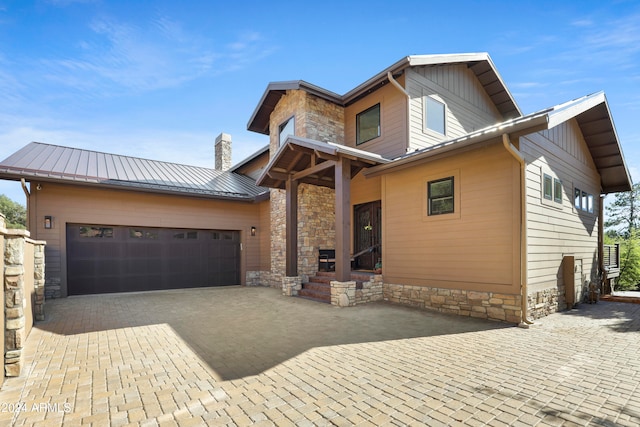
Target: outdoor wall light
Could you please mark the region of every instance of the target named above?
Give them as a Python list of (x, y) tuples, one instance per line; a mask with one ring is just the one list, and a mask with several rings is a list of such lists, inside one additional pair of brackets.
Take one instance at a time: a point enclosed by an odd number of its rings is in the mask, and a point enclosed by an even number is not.
[(250, 230), (251, 236), (256, 236), (256, 227), (254, 226), (252, 226)]
[(47, 229), (51, 229), (52, 227), (52, 216), (45, 216), (44, 219), (44, 228)]

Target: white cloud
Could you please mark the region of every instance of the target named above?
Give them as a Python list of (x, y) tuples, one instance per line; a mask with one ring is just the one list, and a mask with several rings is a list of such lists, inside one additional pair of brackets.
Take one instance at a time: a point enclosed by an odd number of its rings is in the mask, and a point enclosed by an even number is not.
[(44, 79), (62, 85), (75, 92), (81, 91), (91, 96), (100, 97), (125, 93), (151, 91), (159, 89), (175, 87), (205, 75), (215, 75), (244, 67), (269, 55), (272, 51), (258, 32), (241, 33), (233, 42), (219, 43), (185, 30), (181, 23), (163, 16), (147, 21), (145, 25), (135, 25), (113, 19), (98, 19), (89, 24), (92, 33), (84, 39), (77, 41), (77, 58), (49, 58), (42, 61)]

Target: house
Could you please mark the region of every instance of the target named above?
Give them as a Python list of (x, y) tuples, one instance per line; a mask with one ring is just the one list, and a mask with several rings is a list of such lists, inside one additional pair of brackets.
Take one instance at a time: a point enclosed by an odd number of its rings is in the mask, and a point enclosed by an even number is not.
[(202, 168), (32, 142), (0, 163), (0, 177), (7, 179), (23, 179), (31, 182), (28, 204), (28, 219), (31, 236), (47, 242), (45, 292), (47, 299), (72, 295), (220, 285), (247, 284), (246, 277), (257, 277), (253, 272), (267, 269), (268, 238), (264, 232), (268, 227), (268, 189), (256, 186), (253, 178), (234, 172), (231, 166), (231, 136), (223, 133), (215, 141), (215, 168)]
[[(524, 116), (487, 53), (407, 56), (342, 96), (301, 80), (269, 83), (248, 123), (248, 129), (269, 136), (269, 145), (233, 168), (204, 169), (33, 143), (0, 163), (0, 178), (30, 180), (29, 217), (34, 238), (47, 241), (47, 295), (234, 284), (259, 284), (282, 288), (286, 296), (310, 293), (321, 267), (335, 267), (323, 279), (332, 303), (344, 307), (378, 299), (457, 314), (521, 323), (578, 303), (587, 284), (598, 280), (602, 267), (602, 194), (630, 190), (630, 179), (605, 96), (597, 93)], [(229, 150), (219, 143), (218, 157), (224, 158)], [(331, 263), (319, 263), (320, 254), (330, 254)], [(354, 276), (353, 271), (366, 271), (367, 275)], [(371, 274), (381, 264), (382, 274)], [(221, 262), (219, 253), (231, 257)], [(218, 140), (231, 140), (225, 133)]]

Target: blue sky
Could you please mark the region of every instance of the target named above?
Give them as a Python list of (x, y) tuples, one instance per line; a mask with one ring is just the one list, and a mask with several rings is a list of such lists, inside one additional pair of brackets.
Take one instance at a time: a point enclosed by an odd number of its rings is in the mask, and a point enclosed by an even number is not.
[[(601, 90), (605, 91), (633, 181), (640, 180), (640, 4), (636, 1), (397, 1), (269, 2), (60, 0), (0, 1), (0, 160), (34, 141), (208, 167), (214, 167), (213, 143), (220, 131), (232, 134), (234, 164), (268, 143), (266, 136), (246, 131), (246, 125), (269, 82), (301, 79), (342, 94), (407, 55), (488, 51), (502, 77), (525, 114)], [(0, 192), (23, 204), (25, 198), (18, 183), (0, 180)]]

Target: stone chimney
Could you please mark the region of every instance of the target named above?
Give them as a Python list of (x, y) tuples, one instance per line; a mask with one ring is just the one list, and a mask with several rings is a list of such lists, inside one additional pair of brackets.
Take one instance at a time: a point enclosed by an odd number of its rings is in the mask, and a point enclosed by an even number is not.
[(224, 133), (222, 133), (216, 137), (215, 144), (215, 170), (228, 171), (231, 167), (232, 158), (231, 145), (231, 135)]

